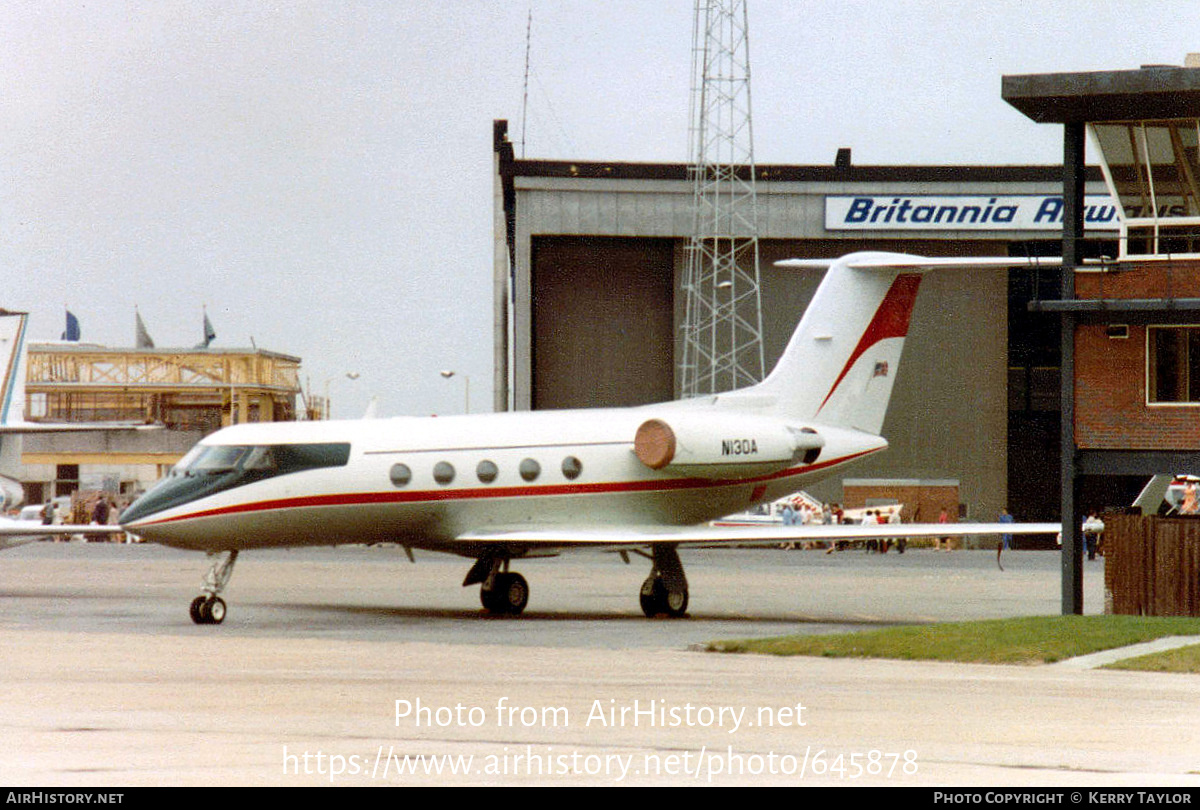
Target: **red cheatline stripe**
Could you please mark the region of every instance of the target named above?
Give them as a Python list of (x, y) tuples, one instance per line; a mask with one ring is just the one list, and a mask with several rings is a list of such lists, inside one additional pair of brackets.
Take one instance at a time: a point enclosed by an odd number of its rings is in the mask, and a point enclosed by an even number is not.
[(151, 521), (141, 521), (130, 526), (130, 530), (136, 532), (135, 526), (161, 525), (185, 520), (282, 509), (381, 504), (412, 503), (518, 497), (647, 492), (719, 487), (761, 483), (816, 471), (865, 456), (883, 448), (873, 448), (839, 458), (748, 479), (720, 480), (701, 478), (690, 478), (590, 484), (553, 485), (541, 487), (510, 487), (433, 490), (398, 492), (346, 493), (279, 499), (234, 505)]
[(821, 408), (825, 406), (856, 361), (875, 344), (889, 338), (906, 337), (921, 278), (918, 273), (899, 274), (892, 284), (855, 349), (822, 403)]

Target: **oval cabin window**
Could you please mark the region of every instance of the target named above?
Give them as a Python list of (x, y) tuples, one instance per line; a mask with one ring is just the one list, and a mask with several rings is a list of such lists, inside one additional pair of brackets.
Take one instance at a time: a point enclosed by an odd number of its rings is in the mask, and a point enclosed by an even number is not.
[(446, 485), (452, 482), (455, 476), (455, 469), (450, 463), (443, 461), (437, 463), (434, 468), (433, 473), (434, 480), (439, 484)]
[(412, 476), (411, 470), (407, 465), (401, 464), (396, 464), (391, 467), (389, 474), (390, 480), (395, 487), (404, 487), (410, 483)]
[(540, 466), (538, 462), (530, 458), (523, 459), (519, 466), (519, 473), (522, 479), (528, 482), (534, 481), (540, 474)]
[(565, 477), (570, 480), (576, 479), (582, 473), (582, 463), (577, 457), (569, 456), (562, 461), (562, 472)]

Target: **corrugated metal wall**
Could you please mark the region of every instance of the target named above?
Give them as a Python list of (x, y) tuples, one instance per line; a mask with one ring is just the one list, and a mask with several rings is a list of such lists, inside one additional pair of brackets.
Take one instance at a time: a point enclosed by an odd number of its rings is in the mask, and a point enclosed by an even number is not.
[(673, 240), (664, 239), (628, 239), (609, 237), (541, 237), (533, 239), (532, 308), (533, 336), (533, 408), (538, 409), (579, 408), (637, 405), (673, 399)]

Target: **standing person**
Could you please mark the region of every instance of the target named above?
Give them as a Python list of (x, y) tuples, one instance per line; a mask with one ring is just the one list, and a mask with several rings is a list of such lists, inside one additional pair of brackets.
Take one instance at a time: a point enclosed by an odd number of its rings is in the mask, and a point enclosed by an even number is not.
[(102, 525), (107, 525), (111, 509), (111, 507), (107, 497), (102, 495), (98, 499), (93, 508), (92, 517), (92, 522)]
[[(936, 550), (942, 550), (944, 543), (946, 550), (950, 550), (950, 537), (944, 537), (938, 538)], [(937, 522), (940, 524), (946, 524), (950, 522), (948, 513), (946, 508), (943, 507), (940, 512), (939, 517)]]
[(1087, 551), (1088, 560), (1095, 560), (1100, 535), (1104, 530), (1105, 526), (1093, 510), (1084, 521), (1081, 527)]
[(1197, 491), (1195, 482), (1189, 478), (1185, 485), (1182, 504), (1179, 511), (1183, 514), (1196, 514), (1198, 510)]
[[(107, 525), (110, 513), (111, 507), (106, 496), (101, 495), (94, 504), (91, 514), (91, 522), (100, 525)], [(89, 542), (99, 542), (107, 539), (105, 535), (101, 534), (86, 535)]]
[[(1001, 535), (1000, 541), (997, 548), (997, 564), (1000, 570), (1004, 570), (1000, 562), (1002, 551), (1011, 548), (1012, 535), (1007, 533)], [(1009, 513), (1007, 509), (1002, 509), (997, 522), (1008, 524), (1016, 522), (1013, 516)]]
[[(898, 506), (890, 514), (888, 521), (889, 524), (898, 524), (902, 523), (901, 510)], [(898, 536), (895, 540), (898, 554), (904, 554), (906, 547), (906, 538), (902, 536)]]

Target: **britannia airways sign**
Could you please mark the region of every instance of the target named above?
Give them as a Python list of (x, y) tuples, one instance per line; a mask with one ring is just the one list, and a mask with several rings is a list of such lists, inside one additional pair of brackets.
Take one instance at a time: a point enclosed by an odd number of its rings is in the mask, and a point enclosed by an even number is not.
[[(992, 230), (1015, 231), (1061, 230), (1064, 205), (1060, 195), (957, 195), (951, 196), (891, 195), (859, 196), (826, 196), (825, 201), (825, 228), (830, 231), (853, 230), (987, 231)], [(1090, 196), (1085, 199), (1085, 227), (1115, 231), (1120, 225), (1117, 203), (1109, 196)]]

